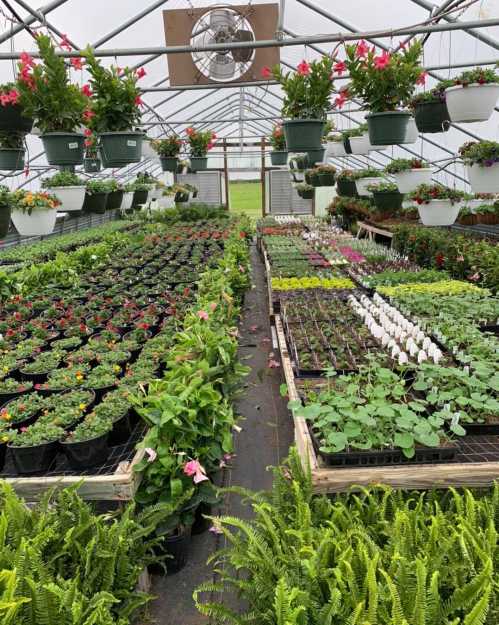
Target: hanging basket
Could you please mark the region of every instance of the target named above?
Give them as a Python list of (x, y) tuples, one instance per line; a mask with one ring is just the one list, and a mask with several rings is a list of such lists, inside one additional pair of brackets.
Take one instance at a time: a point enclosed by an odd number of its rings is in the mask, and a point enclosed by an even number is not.
[(414, 142), (409, 138), (408, 142), (407, 132), (411, 114), (407, 111), (389, 111), (391, 112), (371, 113), (366, 116), (369, 132), (369, 139), (372, 146), (401, 144), (409, 142)]
[(101, 154), (110, 167), (116, 167), (115, 163), (120, 163), (120, 166), (140, 162), (142, 154), (142, 144), (144, 135), (142, 132), (130, 131), (124, 132), (104, 132), (99, 135), (101, 147)]
[(490, 118), (499, 97), (499, 84), (495, 83), (485, 84), (472, 83), (464, 87), (460, 85), (448, 88), (445, 92), (448, 111), (452, 122), (474, 122), (485, 121)]
[(294, 119), (292, 120), (287, 120), (283, 122), (283, 129), (285, 136), (287, 151), (300, 152), (320, 149), (322, 141), (324, 126), (324, 121), (317, 119)]
[(0, 131), (17, 132), (30, 133), (33, 126), (33, 120), (22, 115), (22, 107), (18, 104), (13, 105), (11, 104), (4, 107), (0, 106)]
[(337, 180), (337, 189), (338, 195), (349, 197), (358, 197), (356, 186), (356, 180), (345, 180), (339, 179), (341, 180)]
[(344, 146), (343, 141), (336, 142), (334, 141), (328, 141), (326, 149), (327, 150), (326, 155), (329, 157), (346, 156), (347, 154)]
[(162, 171), (167, 172), (171, 172), (175, 173), (177, 171), (178, 163), (178, 158), (176, 157), (167, 157), (161, 156), (160, 159), (162, 170)]
[(313, 170), (307, 170), (304, 174), (305, 182), (310, 185), (315, 187), (320, 185), (319, 175), (317, 171)]
[(189, 193), (187, 192), (180, 192), (180, 191), (175, 194), (175, 203), (185, 203), (189, 201)]
[(419, 185), (423, 184), (432, 185), (432, 174), (433, 172), (431, 168), (418, 168), (400, 172), (393, 174), (394, 181), (401, 194), (409, 193), (415, 190)]
[(467, 166), (467, 174), (473, 193), (499, 193), (499, 161), (488, 167), (483, 166), (477, 163)]
[(384, 212), (392, 211), (394, 212), (401, 209), (403, 200), (403, 194), (396, 191), (373, 191), (373, 200), (376, 207), (381, 211), (386, 211)]
[(56, 223), (57, 209), (38, 210), (34, 210), (31, 215), (22, 211), (14, 209), (11, 214), (11, 218), (14, 225), (18, 232), (22, 236), (44, 236), (53, 232)]
[(24, 147), (19, 149), (0, 149), (0, 170), (16, 171), (23, 170), (25, 165), (25, 151)]
[(447, 132), (450, 127), (450, 118), (446, 103), (445, 101), (437, 100), (433, 101), (417, 103), (414, 109), (415, 120), (418, 131), (422, 133), (434, 133)]
[(451, 226), (456, 220), (460, 210), (460, 203), (456, 203), (452, 204), (450, 200), (446, 199), (441, 200), (432, 200), (428, 203), (425, 203), (418, 205), (418, 213), (423, 224), (427, 226)]
[(71, 165), (78, 165), (83, 163), (84, 153), (84, 135), (77, 133), (72, 133), (54, 132), (44, 134), (40, 136), (45, 150), (47, 160), (50, 165), (62, 166)]
[(317, 186), (334, 186), (335, 182), (335, 174), (331, 172), (320, 172), (316, 175), (318, 176), (319, 185)]
[(283, 166), (287, 165), (288, 152), (286, 151), (275, 151), (275, 150), (270, 152), (270, 154), (271, 162), (272, 166)]
[(368, 154), (371, 148), (371, 145), (369, 139), (369, 135), (366, 133), (359, 137), (350, 137), (349, 141), (352, 154)]
[(87, 173), (96, 173), (100, 171), (101, 171), (102, 164), (100, 159), (98, 158), (84, 158), (84, 171)]
[(191, 164), (191, 168), (193, 172), (203, 171), (207, 169), (207, 167), (208, 157), (204, 156), (205, 157), (199, 157), (191, 156), (190, 159)]
[(116, 190), (118, 191), (113, 191), (108, 194), (106, 205), (106, 210), (113, 210), (118, 209), (121, 207), (124, 194), (124, 191), (120, 190)]
[(355, 184), (357, 192), (360, 196), (372, 197), (372, 192), (367, 189), (368, 186), (372, 184), (376, 184), (380, 182), (380, 177), (366, 177), (355, 180)]
[(85, 199), (86, 190), (85, 186), (70, 186), (66, 187), (57, 187), (47, 188), (47, 192), (56, 196), (61, 203), (61, 206), (57, 209), (62, 212), (73, 212), (82, 210)]
[(132, 208), (136, 208), (147, 203), (148, 195), (148, 190), (136, 190), (133, 195)]
[(92, 212), (98, 214), (104, 214), (106, 210), (108, 192), (97, 192), (99, 193), (88, 194), (88, 192), (85, 196), (85, 200), (83, 206), (83, 210), (87, 212)]
[(8, 203), (0, 206), (0, 240), (5, 238), (8, 234), (11, 218), (11, 207)]

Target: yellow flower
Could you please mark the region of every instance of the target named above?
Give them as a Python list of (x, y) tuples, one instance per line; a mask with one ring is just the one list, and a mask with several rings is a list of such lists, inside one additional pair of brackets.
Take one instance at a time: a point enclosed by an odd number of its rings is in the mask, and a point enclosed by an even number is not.
[(82, 412), (83, 411), (86, 409), (86, 405), (82, 403), (80, 405), (79, 403), (79, 408)]
[(4, 372), (8, 372), (9, 371), (9, 367), (5, 366), (4, 365), (3, 370)]
[(1, 419), (5, 421), (9, 421), (13, 418), (12, 417), (8, 412), (6, 412), (1, 415)]
[(2, 442), (8, 442), (9, 438), (8, 436), (4, 435), (2, 438)]
[(120, 366), (116, 365), (114, 367), (114, 371), (118, 373), (122, 370), (121, 369)]

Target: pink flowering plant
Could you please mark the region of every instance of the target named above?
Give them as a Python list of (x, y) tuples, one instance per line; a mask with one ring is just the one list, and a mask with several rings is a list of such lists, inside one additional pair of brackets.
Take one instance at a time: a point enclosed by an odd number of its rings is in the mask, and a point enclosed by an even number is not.
[(420, 64), (420, 59), (422, 52), (422, 44), (417, 41), (394, 52), (383, 51), (379, 52), (374, 46), (369, 48), (365, 42), (361, 42), (345, 46), (346, 54), (345, 64), (350, 74), (351, 81), (348, 87), (348, 93), (363, 100), (365, 107), (374, 113), (394, 111), (409, 104), (417, 84), (424, 84), (426, 74)]
[(199, 131), (191, 127), (186, 129), (190, 151), (190, 156), (195, 157), (205, 157), (208, 151), (212, 149), (214, 146), (217, 135), (210, 130), (203, 131)]
[(281, 125), (275, 125), (269, 138), (273, 150), (278, 151), (285, 151), (286, 147), (285, 136)]
[(328, 111), (331, 107), (331, 96), (333, 92), (333, 82), (335, 65), (338, 75), (343, 66), (337, 67), (336, 60), (333, 56), (325, 55), (319, 60), (308, 62), (304, 60), (299, 64), (295, 72), (284, 72), (280, 66), (275, 66), (272, 70), (263, 67), (262, 76), (272, 77), (280, 83), (285, 95), (282, 110), (283, 117), (290, 119), (325, 119)]
[(64, 59), (56, 54), (55, 46), (49, 36), (39, 34), (36, 39), (42, 62), (38, 63), (27, 53), (22, 53), (18, 64), (19, 72), (16, 84), (16, 89), (19, 94), (19, 101), (26, 116), (34, 119), (36, 124), (42, 133), (53, 132), (74, 132), (82, 123), (83, 114), (88, 105), (88, 98), (77, 85), (70, 82), (69, 69)]
[(181, 149), (183, 143), (179, 136), (175, 134), (170, 134), (167, 138), (163, 139), (156, 139), (151, 141), (151, 146), (160, 156), (169, 158), (173, 158), (177, 157)]
[(90, 106), (85, 115), (86, 125), (97, 133), (104, 132), (116, 132), (132, 130), (136, 124), (140, 122), (141, 116), (140, 107), (143, 103), (140, 95), (141, 91), (137, 83), (146, 73), (143, 67), (136, 71), (129, 68), (122, 68), (114, 66), (106, 68), (96, 59), (91, 49), (85, 50), (86, 68), (91, 76), (89, 84), (82, 88), (90, 98)]

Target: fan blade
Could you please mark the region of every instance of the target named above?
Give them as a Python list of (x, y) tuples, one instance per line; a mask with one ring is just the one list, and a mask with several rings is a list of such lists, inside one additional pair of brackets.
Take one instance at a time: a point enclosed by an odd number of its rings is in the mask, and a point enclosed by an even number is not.
[(236, 68), (235, 63), (231, 58), (224, 55), (217, 54), (214, 59), (211, 60), (210, 65), (210, 78), (216, 81), (222, 81), (227, 80), (233, 77), (235, 73)]
[[(247, 48), (245, 49), (237, 49), (232, 51), (232, 56), (236, 62), (245, 63), (250, 61), (253, 53), (254, 48)], [(234, 42), (241, 42), (254, 41), (254, 36), (252, 32), (247, 30), (239, 29), (241, 30), (237, 30), (234, 36)]]
[(222, 27), (227, 27), (229, 28), (234, 27), (235, 22), (235, 18), (233, 13), (226, 9), (216, 9), (210, 12), (210, 25), (212, 29), (216, 29)]

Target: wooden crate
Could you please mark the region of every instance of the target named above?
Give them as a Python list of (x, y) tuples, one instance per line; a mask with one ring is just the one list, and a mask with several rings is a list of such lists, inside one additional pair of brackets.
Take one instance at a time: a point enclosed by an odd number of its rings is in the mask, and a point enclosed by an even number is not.
[[(378, 467), (354, 467), (350, 468), (325, 466), (321, 459), (315, 452), (306, 422), (303, 418), (294, 417), (295, 443), (304, 466), (310, 465), (314, 490), (319, 493), (328, 493), (343, 492), (355, 487), (363, 487), (376, 484), (386, 484), (398, 489), (420, 489), (458, 487), (488, 487), (499, 478), (499, 462), (453, 463), (443, 464), (413, 464)], [(290, 400), (298, 400), (299, 396), (296, 386), (291, 360), (289, 356), (280, 315), (275, 315), (275, 324), (283, 370)]]
[(105, 475), (85, 476), (62, 476), (6, 478), (5, 481), (13, 487), (17, 493), (27, 501), (38, 501), (46, 490), (52, 488), (61, 489), (81, 482), (78, 492), (83, 499), (105, 501), (128, 501), (133, 499), (140, 483), (142, 475), (133, 469), (143, 457), (145, 452), (142, 448), (136, 452), (132, 460), (120, 463), (114, 473)]

